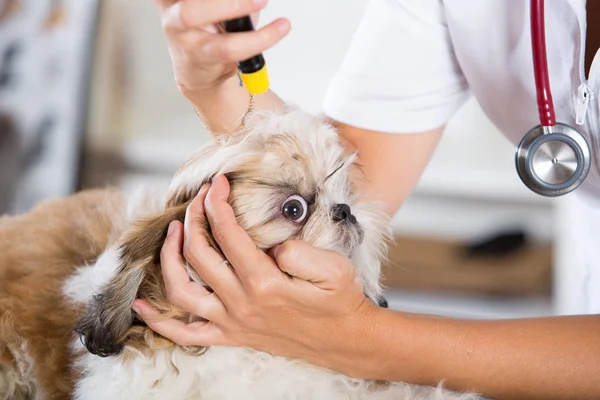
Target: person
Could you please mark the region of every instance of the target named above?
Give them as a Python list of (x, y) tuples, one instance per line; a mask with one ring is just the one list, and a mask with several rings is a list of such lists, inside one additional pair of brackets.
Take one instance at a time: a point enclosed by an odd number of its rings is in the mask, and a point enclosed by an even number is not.
[[(401, 381), (434, 386), (442, 382), (450, 389), (477, 392), (486, 397), (509, 399), (588, 399), (600, 397), (600, 254), (596, 249), (600, 178), (594, 166), (584, 185), (568, 196), (570, 223), (562, 234), (572, 266), (572, 277), (557, 277), (577, 287), (568, 315), (506, 320), (473, 320), (414, 314), (380, 307), (366, 300), (354, 278), (350, 261), (336, 253), (314, 248), (300, 241), (284, 242), (266, 254), (258, 251), (243, 229), (237, 223), (227, 201), (229, 186), (225, 177), (216, 177), (189, 206), (185, 223), (172, 222), (160, 259), (170, 300), (179, 307), (205, 318), (208, 322), (187, 324), (173, 320), (153, 322), (157, 312), (140, 299), (132, 307), (152, 329), (179, 344), (245, 346), (279, 355), (297, 358), (360, 378)], [(538, 123), (532, 70), (527, 1), (507, 2), (500, 0), (370, 0), (342, 65), (332, 82), (325, 100), (324, 112), (337, 128), (348, 151), (358, 150), (366, 178), (360, 196), (382, 200), (390, 217), (412, 192), (436, 147), (448, 120), (472, 93), (493, 122), (515, 143), (532, 127)], [(254, 32), (225, 35), (218, 27), (219, 21), (250, 14), (257, 16), (268, 0), (154, 0), (162, 17), (178, 88), (214, 133), (236, 129), (248, 106), (248, 94), (236, 78), (236, 62), (276, 45), (292, 28), (287, 18), (276, 19)], [(588, 22), (600, 16), (599, 2), (557, 0), (547, 3), (546, 18), (549, 63), (558, 120), (575, 125), (577, 92), (582, 84), (597, 91), (600, 81), (600, 66), (590, 61), (600, 43), (598, 24)], [(202, 230), (190, 221), (204, 212), (232, 269), (219, 268), (223, 261), (208, 245)], [(215, 292), (208, 292), (189, 281), (181, 262), (183, 256)], [(279, 108), (283, 102), (272, 90), (255, 98), (257, 108)], [(599, 135), (597, 105), (590, 107), (582, 131)], [(284, 272), (297, 278), (289, 281)]]

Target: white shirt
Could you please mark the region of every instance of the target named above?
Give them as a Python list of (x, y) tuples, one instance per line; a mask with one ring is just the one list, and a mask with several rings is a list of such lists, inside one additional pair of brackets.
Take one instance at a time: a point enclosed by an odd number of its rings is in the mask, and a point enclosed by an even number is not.
[[(324, 112), (334, 119), (363, 128), (393, 133), (410, 133), (430, 130), (445, 124), (470, 96), (474, 95), (489, 118), (516, 146), (527, 131), (539, 124), (537, 108), (531, 46), (529, 0), (370, 0), (362, 21), (353, 39), (344, 62), (329, 87), (324, 104)], [(551, 87), (558, 121), (572, 125), (585, 135), (592, 148), (592, 159), (596, 163), (595, 140), (590, 140), (590, 133), (600, 134), (597, 100), (588, 104), (584, 125), (576, 125), (576, 111), (580, 88), (590, 87), (593, 92), (598, 92), (600, 80), (598, 61), (592, 66), (589, 83), (585, 78), (583, 65), (586, 24), (585, 0), (547, 0), (545, 9), (547, 53)], [(600, 175), (593, 165), (586, 180), (579, 189), (600, 197)]]
[[(471, 95), (475, 96), (487, 116), (516, 146), (526, 132), (539, 124), (531, 47), (529, 0), (371, 0), (340, 69), (332, 81), (325, 98), (324, 111), (330, 117), (358, 127), (397, 134), (427, 131), (444, 125)], [(593, 164), (586, 180), (575, 192), (566, 196), (557, 211), (558, 229), (554, 231), (556, 248), (555, 289), (556, 312), (560, 314), (600, 313), (600, 191), (597, 154), (600, 131), (598, 100), (588, 103), (583, 125), (576, 125), (579, 90), (587, 88), (593, 93), (600, 90), (600, 62), (597, 56), (592, 64), (589, 81), (584, 75), (586, 21), (585, 0), (547, 0), (545, 9), (547, 53), (551, 86), (557, 121), (574, 126), (585, 135), (591, 147)]]

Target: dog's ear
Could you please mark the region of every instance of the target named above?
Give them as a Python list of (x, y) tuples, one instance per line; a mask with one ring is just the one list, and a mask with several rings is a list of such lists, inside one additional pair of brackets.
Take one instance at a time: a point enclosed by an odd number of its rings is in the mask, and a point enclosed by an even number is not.
[(93, 354), (104, 357), (120, 354), (129, 338), (130, 330), (134, 321), (134, 315), (131, 307), (144, 280), (151, 276), (156, 277), (160, 272), (154, 270), (160, 269), (160, 254), (167, 232), (169, 224), (175, 220), (183, 221), (189, 201), (176, 206), (169, 207), (162, 215), (139, 221), (127, 234), (120, 247), (120, 264), (117, 272), (100, 293), (94, 296), (87, 309), (85, 314), (77, 323), (75, 329), (86, 348)]

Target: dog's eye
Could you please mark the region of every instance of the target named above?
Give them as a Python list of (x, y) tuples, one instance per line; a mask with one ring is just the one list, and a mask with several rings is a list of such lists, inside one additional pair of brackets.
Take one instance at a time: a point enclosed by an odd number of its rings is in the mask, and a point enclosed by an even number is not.
[(284, 217), (296, 223), (301, 222), (306, 218), (307, 213), (308, 209), (306, 201), (302, 197), (297, 195), (293, 195), (285, 200), (282, 206), (282, 213)]

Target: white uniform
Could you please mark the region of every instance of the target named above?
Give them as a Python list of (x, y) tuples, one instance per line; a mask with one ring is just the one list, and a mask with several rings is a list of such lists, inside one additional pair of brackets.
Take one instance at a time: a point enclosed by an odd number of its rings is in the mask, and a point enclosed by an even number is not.
[[(526, 132), (539, 123), (531, 52), (529, 0), (370, 0), (363, 19), (352, 42), (345, 60), (332, 82), (325, 99), (324, 110), (330, 117), (355, 126), (397, 134), (427, 131), (445, 124), (470, 96), (474, 95), (489, 118), (516, 146)], [(599, 103), (593, 99), (586, 107), (578, 106), (583, 91), (596, 92), (600, 89), (600, 73), (599, 56), (594, 60), (588, 81), (584, 72), (586, 21), (585, 0), (547, 0), (545, 9), (547, 52), (551, 86), (558, 121), (575, 126), (584, 134), (592, 146), (593, 164), (587, 179), (576, 191), (561, 198), (558, 218), (569, 221), (558, 229), (556, 238), (558, 270), (556, 280), (557, 312), (561, 314), (600, 313), (600, 180), (598, 156), (598, 141), (589, 135), (600, 137)], [(585, 123), (576, 126), (576, 114), (585, 111)]]

